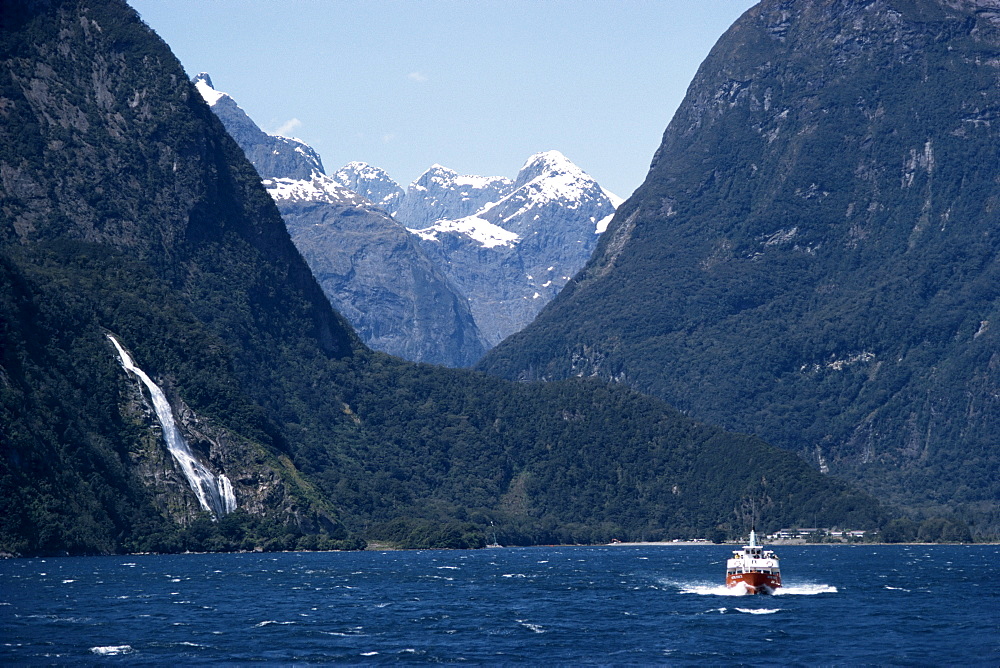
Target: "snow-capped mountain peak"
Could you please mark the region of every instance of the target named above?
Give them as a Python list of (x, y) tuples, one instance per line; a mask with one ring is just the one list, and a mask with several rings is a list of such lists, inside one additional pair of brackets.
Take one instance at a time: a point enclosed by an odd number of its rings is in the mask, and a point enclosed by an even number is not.
[(444, 190), (458, 191), (462, 197), (480, 200), (482, 196), (509, 191), (512, 186), (511, 180), (501, 176), (489, 176), (463, 175), (454, 170), (439, 164), (434, 164), (429, 168), (415, 181), (408, 188), (415, 193), (433, 193)]
[(332, 177), (335, 181), (365, 198), (373, 204), (392, 214), (396, 212), (405, 193), (398, 183), (391, 178), (388, 173), (381, 169), (362, 162), (355, 161), (347, 164), (335, 172)]
[(545, 151), (529, 157), (515, 179), (464, 176), (435, 164), (410, 186), (398, 217), (420, 240), (422, 246), (469, 298), (470, 307), (481, 331), (491, 345), (524, 326), (585, 263), (621, 200), (602, 189), (597, 182), (558, 151)]
[[(515, 245), (543, 227), (549, 231), (556, 223), (566, 232), (572, 229), (590, 235), (603, 233), (621, 199), (606, 191), (592, 178), (559, 151), (549, 150), (532, 155), (525, 163), (514, 181), (501, 177), (483, 177), (463, 176), (441, 165), (434, 165), (409, 187), (401, 212), (409, 215), (409, 219), (398, 216), (410, 230), (426, 241), (438, 241), (447, 234), (464, 236), (484, 248)], [(469, 211), (474, 203), (480, 203), (479, 209)], [(495, 230), (503, 230), (508, 234), (499, 234)]]
[(464, 175), (436, 163), (410, 185), (395, 218), (410, 228), (421, 228), (443, 219), (455, 220), (475, 214), (488, 204), (496, 202), (513, 189), (513, 183), (509, 178)]
[(209, 106), (214, 106), (222, 97), (229, 97), (226, 93), (215, 90), (210, 77), (208, 73), (202, 72), (195, 77), (193, 81), (199, 93)]
[(531, 155), (521, 168), (515, 180), (515, 187), (519, 187), (541, 176), (550, 176), (560, 174), (584, 175), (583, 171), (557, 150), (550, 150)]

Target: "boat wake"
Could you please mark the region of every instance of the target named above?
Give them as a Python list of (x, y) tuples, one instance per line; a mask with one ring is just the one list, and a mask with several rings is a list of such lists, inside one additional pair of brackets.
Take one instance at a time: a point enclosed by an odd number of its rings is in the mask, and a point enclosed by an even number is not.
[(825, 584), (802, 584), (798, 585), (785, 585), (775, 591), (773, 595), (812, 595), (828, 593), (837, 593), (838, 590), (836, 586)]
[(728, 587), (724, 585), (714, 584), (690, 583), (666, 583), (675, 587), (683, 594), (691, 594), (721, 596), (743, 596), (748, 594), (747, 590), (744, 586)]
[[(681, 594), (689, 594), (732, 597), (749, 595), (745, 586), (741, 585), (730, 587), (714, 583), (688, 583), (668, 581), (662, 581), (662, 584), (676, 588)], [(813, 584), (795, 584), (782, 586), (772, 593), (776, 596), (799, 595), (812, 595), (839, 592), (835, 586), (824, 584)]]

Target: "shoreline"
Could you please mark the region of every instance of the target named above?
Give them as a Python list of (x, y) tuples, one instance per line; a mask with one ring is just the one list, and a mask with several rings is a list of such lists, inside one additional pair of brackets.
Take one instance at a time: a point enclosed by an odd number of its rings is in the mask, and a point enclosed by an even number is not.
[[(766, 542), (770, 546), (816, 546), (827, 547), (862, 546), (949, 546), (1000, 545), (1000, 541), (931, 543), (923, 542), (899, 542), (895, 543), (877, 542), (811, 542), (796, 540), (780, 540), (782, 541)], [(728, 541), (720, 543), (714, 543), (707, 541), (657, 541), (635, 542), (619, 542), (604, 544), (608, 546), (676, 546), (684, 547), (703, 546), (743, 546), (745, 542)]]

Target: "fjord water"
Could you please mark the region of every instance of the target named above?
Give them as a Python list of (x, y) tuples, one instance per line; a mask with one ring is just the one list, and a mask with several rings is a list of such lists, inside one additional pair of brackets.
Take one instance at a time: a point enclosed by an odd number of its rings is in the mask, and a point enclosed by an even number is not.
[(453, 663), (748, 664), (998, 665), (1000, 659), (1000, 549), (996, 546), (788, 546), (779, 548), (785, 588), (774, 597), (733, 596), (721, 586), (729, 547), (704, 545), (510, 548), (472, 551), (147, 555), (116, 557), (14, 559), (0, 562), (0, 659), (1, 663), (174, 664), (230, 662), (301, 663)]

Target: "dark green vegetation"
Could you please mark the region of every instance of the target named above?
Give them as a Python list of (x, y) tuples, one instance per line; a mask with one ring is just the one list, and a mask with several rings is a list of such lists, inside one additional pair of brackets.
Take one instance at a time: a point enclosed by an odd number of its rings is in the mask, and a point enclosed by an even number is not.
[[(595, 541), (744, 532), (742, 504), (749, 496), (762, 502), (768, 527), (799, 524), (877, 526), (888, 518), (873, 499), (813, 471), (798, 459), (756, 440), (695, 423), (660, 402), (621, 387), (576, 380), (544, 385), (514, 384), (477, 373), (407, 363), (366, 350), (328, 303), (296, 250), (255, 171), (186, 78), (175, 58), (122, 1), (52, 0), (3, 4), (0, 55), (0, 551), (19, 554), (90, 553), (138, 550), (300, 549), (359, 546), (364, 537), (414, 546), (481, 546), (490, 521), (506, 543)], [(230, 477), (241, 510), (216, 522), (204, 515), (161, 444), (160, 429), (138, 384), (120, 368), (107, 334), (115, 333), (143, 369), (164, 388), (190, 446), (209, 467)]]
[(865, 0), (842, 2), (765, 0), (739, 20), (711, 51), (663, 138), (645, 184), (623, 205), (588, 265), (530, 327), (489, 353), (479, 367), (507, 378), (556, 379), (582, 375), (613, 379), (668, 401), (691, 416), (762, 437), (883, 498), (929, 515), (955, 513), (975, 523), (974, 532), (1000, 531), (1000, 345), (1000, 187), (996, 172), (1000, 161), (1000, 12), (974, 0)]

